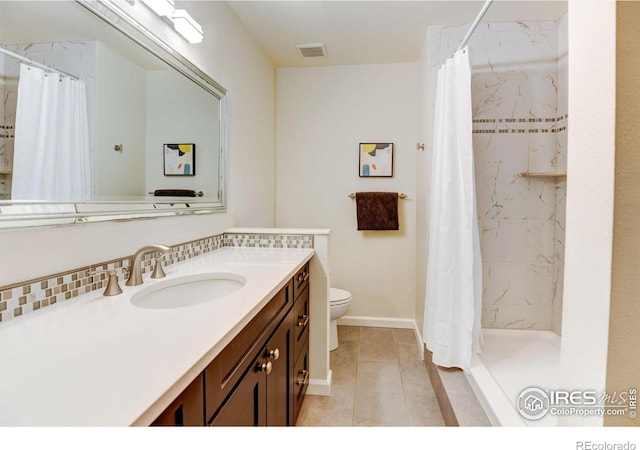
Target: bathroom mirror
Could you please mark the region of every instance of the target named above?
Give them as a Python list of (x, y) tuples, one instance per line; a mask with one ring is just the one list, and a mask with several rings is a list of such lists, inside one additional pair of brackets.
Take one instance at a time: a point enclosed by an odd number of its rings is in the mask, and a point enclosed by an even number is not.
[[(226, 90), (197, 67), (126, 13), (121, 5), (145, 9), (143, 2), (79, 1), (0, 1), (0, 57), (0, 90), (3, 100), (0, 104), (0, 228), (5, 228), (204, 213), (224, 210), (225, 180)], [(78, 141), (59, 141), (62, 133), (40, 134), (45, 125), (41, 118), (49, 105), (25, 101), (29, 93), (40, 90), (26, 83), (33, 76), (37, 82), (55, 77), (59, 85), (69, 82), (73, 100), (53, 109), (71, 108), (73, 118), (80, 116), (68, 134), (82, 136)], [(81, 168), (64, 169), (48, 160), (55, 157), (83, 161)], [(25, 141), (37, 141), (41, 148), (32, 153), (27, 153)], [(76, 95), (73, 84), (82, 79), (82, 95)], [(63, 153), (68, 148), (78, 148), (80, 153)], [(34, 103), (39, 114), (27, 113)], [(58, 189), (58, 185), (70, 179), (75, 181)], [(153, 195), (172, 190), (173, 196)], [(88, 174), (83, 178), (76, 180), (76, 173)], [(67, 91), (55, 95), (64, 99)], [(25, 62), (20, 56), (37, 63)]]

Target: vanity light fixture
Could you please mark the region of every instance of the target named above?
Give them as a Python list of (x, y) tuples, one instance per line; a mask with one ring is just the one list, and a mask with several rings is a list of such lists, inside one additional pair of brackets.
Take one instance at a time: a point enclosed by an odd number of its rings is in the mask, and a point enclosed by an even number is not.
[(166, 17), (171, 19), (174, 12), (174, 0), (143, 0), (143, 3), (152, 10), (160, 17)]
[(202, 28), (198, 22), (193, 19), (185, 9), (178, 9), (173, 12), (172, 20), (175, 30), (191, 43), (201, 43), (204, 37)]

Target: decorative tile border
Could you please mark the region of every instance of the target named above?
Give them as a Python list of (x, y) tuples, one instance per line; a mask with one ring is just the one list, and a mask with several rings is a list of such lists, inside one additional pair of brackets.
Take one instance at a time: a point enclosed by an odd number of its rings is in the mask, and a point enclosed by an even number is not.
[[(565, 114), (557, 117), (545, 118), (501, 118), (473, 119), (473, 134), (507, 134), (516, 133), (523, 134), (558, 133), (567, 130), (566, 121), (569, 114)], [(525, 129), (525, 124), (529, 125)]]
[[(0, 286), (0, 323), (55, 305), (93, 291), (105, 288), (108, 280), (107, 270), (116, 270), (119, 283), (124, 284), (129, 267), (130, 255), (117, 259), (7, 286)], [(242, 234), (229, 233), (216, 235), (201, 239), (175, 245), (162, 259), (165, 267), (226, 247), (294, 248), (313, 248), (313, 235)], [(144, 255), (142, 262), (142, 274), (153, 270), (153, 262), (158, 255), (158, 251)]]
[(313, 248), (313, 235), (290, 235), (268, 234), (250, 234), (230, 233), (225, 235), (224, 247), (248, 247), (271, 248)]
[(556, 117), (548, 118), (499, 118), (477, 119), (473, 119), (472, 122), (475, 123), (535, 123), (544, 122), (549, 123), (558, 122), (568, 118), (568, 114), (567, 114)]
[(128, 266), (128, 259), (122, 259), (61, 273), (29, 281), (17, 285), (13, 285), (0, 288), (0, 322), (54, 305), (65, 300), (69, 300), (78, 296), (106, 286), (107, 278), (106, 270), (117, 270), (121, 279), (124, 267)]
[[(221, 234), (173, 246), (169, 254), (162, 259), (166, 267), (167, 266), (181, 262), (191, 258), (217, 250), (223, 247), (224, 238), (224, 234)], [(151, 260), (157, 256), (153, 253), (148, 255), (148, 260), (146, 257), (143, 261), (148, 262), (148, 265), (151, 266)]]

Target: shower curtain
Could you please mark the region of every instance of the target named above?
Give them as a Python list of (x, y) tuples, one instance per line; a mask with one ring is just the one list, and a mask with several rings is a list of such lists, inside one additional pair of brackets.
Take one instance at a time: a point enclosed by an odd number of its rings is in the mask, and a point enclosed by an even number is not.
[(41, 200), (65, 202), (88, 200), (93, 197), (93, 161), (89, 136), (86, 90), (84, 82), (60, 74), (48, 73), (38, 68), (21, 64), (17, 98), (12, 193), (12, 199), (21, 200)]
[(468, 372), (473, 354), (480, 351), (482, 340), (481, 328), (482, 272), (476, 204), (474, 167), (472, 141), (471, 88), (468, 48), (464, 47), (448, 59), (439, 70), (437, 80), (430, 192), (428, 254), (424, 325), (426, 346), (433, 353), (432, 358), (435, 364), (445, 367), (458, 367)]

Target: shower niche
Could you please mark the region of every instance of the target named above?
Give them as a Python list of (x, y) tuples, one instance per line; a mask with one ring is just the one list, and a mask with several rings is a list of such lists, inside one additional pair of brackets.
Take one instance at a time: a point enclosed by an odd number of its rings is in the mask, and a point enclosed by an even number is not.
[[(472, 98), (473, 138), (478, 217), (483, 265), (483, 295), (482, 328), (498, 328), (552, 330), (560, 335), (562, 317), (567, 143), (567, 21), (565, 16), (556, 21), (480, 24), (469, 41)], [(434, 80), (439, 65), (453, 53), (468, 29), (468, 25), (452, 26), (429, 26), (429, 61), (430, 79)]]

